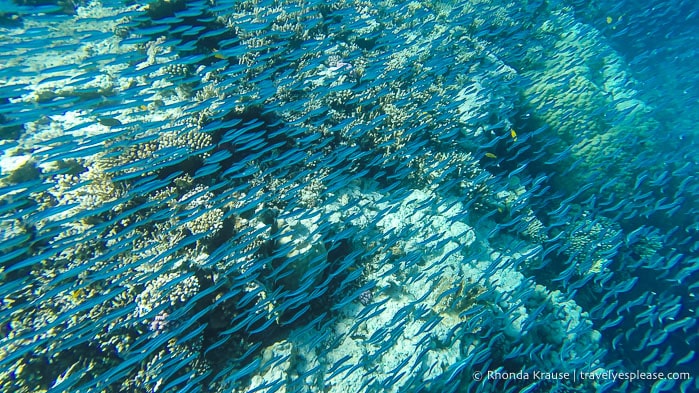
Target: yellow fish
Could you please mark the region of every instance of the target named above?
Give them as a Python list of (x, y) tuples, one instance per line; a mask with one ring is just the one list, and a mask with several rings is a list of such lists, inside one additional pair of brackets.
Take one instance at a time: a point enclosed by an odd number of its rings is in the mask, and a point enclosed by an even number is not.
[(607, 24), (611, 24), (613, 20), (612, 17), (608, 16), (606, 18), (606, 22)]
[(71, 292), (71, 296), (74, 301), (78, 300), (83, 297), (84, 293), (84, 290), (82, 289), (76, 289)]
[(494, 154), (489, 152), (486, 152), (485, 155), (486, 157), (495, 159), (496, 158), (498, 157)]
[(219, 49), (215, 49), (213, 50), (214, 54), (213, 56), (218, 59), (224, 59), (228, 58), (217, 50)]
[(514, 141), (517, 141), (517, 134), (514, 129), (511, 128), (510, 133), (510, 134)]

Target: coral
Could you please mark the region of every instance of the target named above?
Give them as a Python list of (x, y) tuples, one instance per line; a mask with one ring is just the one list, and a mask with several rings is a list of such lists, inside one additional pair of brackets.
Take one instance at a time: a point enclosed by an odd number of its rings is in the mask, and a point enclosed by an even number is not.
[(525, 237), (534, 243), (541, 244), (549, 239), (546, 228), (542, 222), (536, 217), (529, 208), (523, 220), (526, 224), (526, 226), (522, 233)]
[[(523, 273), (545, 247), (562, 245), (578, 277), (607, 272), (621, 245), (620, 225), (589, 211), (539, 219), (530, 199), (534, 171), (547, 171), (550, 165), (524, 165), (542, 144), (541, 157), (572, 147), (562, 163), (581, 162), (566, 175), (550, 179), (553, 188), (571, 191), (613, 155), (619, 160), (602, 173), (617, 171), (639, 148), (622, 137), (636, 132), (642, 140), (656, 124), (637, 95), (618, 55), (556, 3), (533, 6), (484, 0), (465, 2), (333, 2), (329, 4), (264, 4), (250, 0), (202, 8), (187, 0), (158, 0), (146, 5), (104, 7), (96, 2), (77, 8), (74, 19), (21, 17), (29, 33), (41, 22), (64, 50), (38, 50), (34, 41), (7, 35), (7, 61), (2, 67), (9, 79), (0, 126), (22, 123), (22, 130), (3, 128), (2, 185), (10, 191), (0, 197), (1, 281), (6, 320), (0, 339), (0, 390), (23, 392), (49, 390), (139, 391), (204, 390), (444, 391), (469, 385), (472, 367), (535, 367), (552, 370), (602, 367), (600, 337), (576, 300), (541, 286)], [(508, 133), (522, 117), (522, 110), (536, 110), (549, 128), (537, 135)], [(651, 233), (625, 245), (643, 259), (661, 250), (660, 238)], [(610, 192), (629, 184), (627, 171)], [(550, 132), (559, 138), (549, 145), (539, 139)], [(525, 46), (513, 34), (532, 39)]]
[(359, 294), (359, 301), (362, 305), (366, 306), (367, 305), (372, 301), (373, 297), (373, 293), (369, 290), (366, 290)]
[(528, 332), (529, 338), (534, 340), (552, 344), (556, 349), (549, 351), (543, 359), (543, 367), (548, 370), (565, 370), (572, 366), (579, 367), (583, 365), (593, 372), (600, 359), (596, 359), (594, 363), (588, 364), (580, 360), (587, 357), (581, 354), (595, 353), (599, 347), (601, 337), (600, 333), (592, 328), (592, 324), (587, 313), (571, 300), (565, 298), (560, 291), (549, 292), (542, 285), (537, 285), (534, 292), (527, 305), (528, 310), (544, 307), (536, 318), (546, 322), (534, 324), (533, 330)]
[[(259, 370), (251, 379), (249, 388), (254, 389), (261, 389), (262, 387), (269, 386), (279, 385), (280, 381), (284, 381), (289, 378), (288, 373), (293, 371), (297, 356), (296, 352), (291, 344), (287, 342), (282, 341), (274, 344), (263, 351), (261, 357), (261, 364)], [(279, 390), (282, 392), (288, 391), (283, 387)]]
[(579, 219), (568, 226), (569, 239), (568, 240), (569, 247), (566, 251), (567, 255), (571, 256), (577, 265), (577, 273), (583, 276), (602, 272), (606, 266), (610, 264), (617, 252), (620, 240), (621, 229), (618, 223), (601, 216), (594, 216), (588, 212), (583, 212)]
[(25, 155), (21, 156), (11, 156), (2, 158), (2, 164), (0, 168), (1, 173), (7, 176), (0, 177), (0, 184), (13, 185), (36, 180), (40, 178), (41, 171), (36, 162), (32, 159), (31, 155)]
[[(300, 218), (290, 217), (277, 220), (279, 231), (276, 242), (276, 247), (285, 252), (284, 257), (292, 262), (288, 264), (287, 272), (280, 281), (288, 289), (295, 289), (309, 279), (314, 283), (319, 283), (323, 276), (324, 269), (316, 269), (316, 267), (326, 265), (327, 251), (322, 240), (322, 235), (319, 231), (320, 215), (316, 214), (308, 218)], [(314, 272), (312, 276), (308, 276), (310, 272)]]
[(630, 245), (633, 251), (639, 258), (643, 259), (647, 259), (652, 257), (657, 254), (658, 251), (662, 249), (663, 244), (662, 242), (662, 238), (659, 234), (655, 233), (651, 233), (647, 235), (642, 237), (635, 242)]
[(178, 200), (180, 208), (189, 216), (185, 221), (184, 227), (188, 229), (193, 235), (205, 233), (209, 236), (215, 236), (218, 231), (222, 228), (224, 211), (213, 206), (214, 194), (207, 190), (202, 186), (198, 186), (186, 193)]
[[(152, 310), (165, 308), (175, 309), (187, 303), (200, 289), (196, 277), (192, 276), (188, 277), (184, 275), (186, 272), (179, 269), (173, 269), (169, 272), (160, 274), (158, 277), (147, 282), (143, 290), (136, 298), (137, 308), (139, 316), (144, 316), (151, 313)], [(171, 283), (181, 281), (173, 287)], [(182, 281), (177, 279), (181, 278), (186, 278)]]
[(191, 71), (188, 65), (184, 64), (166, 64), (164, 67), (163, 71), (166, 73), (173, 75), (180, 76), (186, 76), (190, 75)]
[[(565, 150), (572, 146), (567, 164), (577, 163), (578, 167), (565, 177), (554, 179), (556, 186), (573, 192), (579, 184), (614, 176), (616, 180), (610, 191), (623, 192), (632, 188), (636, 176), (627, 169), (640, 149), (652, 149), (648, 133), (660, 126), (650, 113), (651, 108), (639, 101), (633, 78), (621, 68), (623, 60), (595, 30), (588, 28), (573, 20), (569, 13), (554, 13), (555, 19), (541, 26), (542, 30), (547, 26), (550, 31), (543, 31), (541, 37), (542, 44), (553, 49), (556, 55), (545, 61), (544, 66), (529, 68), (522, 74), (534, 82), (525, 89), (525, 101), (562, 139), (557, 145), (549, 149), (553, 152)], [(596, 173), (595, 178), (589, 178), (588, 173)], [(551, 32), (552, 26), (557, 26), (557, 30)], [(633, 139), (628, 138), (629, 133), (635, 135)]]

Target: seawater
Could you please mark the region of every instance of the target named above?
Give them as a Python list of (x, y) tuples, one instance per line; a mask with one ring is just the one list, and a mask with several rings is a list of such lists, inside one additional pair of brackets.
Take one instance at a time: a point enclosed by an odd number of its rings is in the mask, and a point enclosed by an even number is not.
[(696, 391), (699, 243), (697, 161), (697, 7), (693, 2), (631, 3), (455, 1), (365, 2), (157, 0), (145, 3), (115, 1), (7, 0), (0, 11), (0, 289), (1, 313), (0, 390), (11, 392), (65, 391), (146, 392), (307, 392)]

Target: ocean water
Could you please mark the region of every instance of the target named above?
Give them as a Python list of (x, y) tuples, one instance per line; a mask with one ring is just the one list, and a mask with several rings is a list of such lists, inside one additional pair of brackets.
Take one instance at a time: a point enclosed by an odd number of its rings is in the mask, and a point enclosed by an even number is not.
[(699, 191), (698, 166), (699, 74), (696, 69), (699, 34), (699, 7), (692, 1), (638, 2), (362, 1), (177, 0), (135, 1), (3, 0), (0, 6), (0, 389), (7, 392), (698, 392)]

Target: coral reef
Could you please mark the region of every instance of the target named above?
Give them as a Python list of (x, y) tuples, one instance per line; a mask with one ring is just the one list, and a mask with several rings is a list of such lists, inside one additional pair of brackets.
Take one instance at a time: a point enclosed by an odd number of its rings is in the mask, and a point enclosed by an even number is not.
[[(647, 158), (661, 144), (652, 138), (661, 126), (653, 105), (645, 102), (623, 56), (563, 3), (475, 1), (341, 2), (159, 0), (143, 5), (106, 2), (18, 1), (17, 9), (1, 15), (3, 92), (0, 97), (0, 293), (3, 321), (0, 338), (0, 390), (11, 392), (69, 391), (140, 392), (191, 391), (460, 391), (603, 390), (617, 381), (477, 381), (478, 372), (598, 372), (643, 366), (654, 371), (694, 367), (695, 276), (696, 225), (682, 225), (697, 209), (682, 209), (698, 191), (692, 181), (694, 161), (681, 166)], [(638, 389), (658, 388), (644, 382)]]

